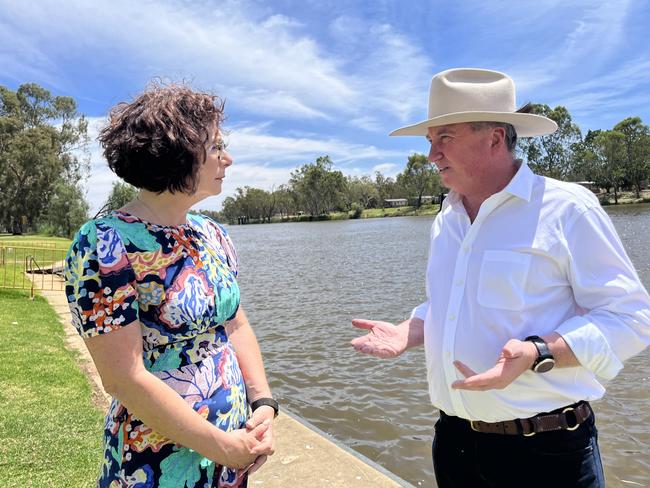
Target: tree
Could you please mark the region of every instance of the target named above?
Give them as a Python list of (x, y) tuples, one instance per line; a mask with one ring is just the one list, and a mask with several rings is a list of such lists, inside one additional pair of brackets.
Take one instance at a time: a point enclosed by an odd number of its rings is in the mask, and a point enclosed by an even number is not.
[(285, 215), (287, 217), (297, 211), (297, 202), (298, 196), (292, 191), (288, 185), (284, 184), (279, 187), (275, 192), (277, 210), (282, 219)]
[(353, 176), (348, 176), (346, 179), (346, 185), (344, 193), (344, 204), (346, 210), (350, 211), (355, 203), (362, 208), (361, 209), (369, 208), (377, 203), (379, 196), (376, 186), (369, 176), (363, 176), (359, 177)]
[(623, 166), (626, 155), (625, 146), (625, 135), (617, 131), (612, 130), (610, 131), (602, 131), (594, 138), (594, 144), (596, 151), (598, 165), (597, 174), (599, 178), (606, 182), (606, 185), (613, 188), (614, 194), (615, 204), (618, 204), (618, 195), (619, 189), (624, 178), (624, 170)]
[(221, 214), (225, 220), (232, 224), (233, 223), (238, 222), (239, 217), (242, 217), (242, 213), (238, 203), (236, 199), (232, 196), (228, 196), (223, 200)]
[(565, 107), (559, 106), (552, 109), (547, 105), (533, 105), (532, 111), (536, 114), (545, 116), (555, 121), (558, 125), (558, 130), (552, 134), (534, 138), (523, 139), (520, 143), (520, 147), (530, 166), (536, 173), (565, 181), (572, 171), (572, 164), (574, 160), (573, 153), (574, 145), (580, 141), (581, 135), (579, 127), (572, 122), (571, 115)]
[(51, 200), (63, 185), (74, 186), (87, 175), (89, 168), (87, 146), (87, 120), (76, 111), (76, 103), (72, 98), (52, 96), (49, 91), (35, 84), (23, 84), (14, 92), (0, 85), (0, 187), (3, 197), (0, 201), (0, 224), (16, 233), (21, 233), (28, 228), (32, 228), (46, 213)]
[(385, 200), (393, 197), (397, 196), (396, 183), (393, 178), (389, 177), (385, 177), (380, 171), (376, 171), (374, 183), (377, 191), (379, 203), (382, 209), (385, 208)]
[(615, 125), (614, 130), (623, 135), (624, 139), (625, 154), (623, 166), (625, 170), (625, 175), (633, 185), (636, 197), (640, 199), (643, 181), (650, 177), (650, 155), (648, 152), (648, 145), (647, 141), (650, 134), (650, 130), (648, 126), (642, 123), (642, 120), (638, 117), (629, 117)]
[(125, 182), (116, 181), (113, 182), (111, 191), (105, 203), (97, 213), (95, 217), (96, 218), (107, 214), (114, 210), (119, 209), (137, 197), (138, 191), (135, 187)]
[(409, 156), (405, 170), (397, 176), (397, 184), (404, 188), (408, 195), (417, 197), (416, 204), (416, 208), (420, 208), (422, 201), (422, 196), (426, 194), (434, 195), (438, 193), (440, 189), (440, 180), (438, 172), (428, 160), (425, 154), (415, 153)]
[(75, 231), (87, 220), (89, 207), (82, 190), (79, 186), (62, 181), (57, 184), (44, 217), (43, 223), (45, 230), (52, 234), (71, 238)]
[(315, 163), (305, 165), (291, 173), (290, 185), (299, 197), (300, 204), (313, 216), (325, 215), (339, 206), (345, 187), (345, 178), (341, 172), (332, 170), (333, 164), (329, 156), (322, 156), (317, 158)]
[(275, 213), (275, 206), (276, 204), (274, 192), (269, 192), (262, 189), (254, 188), (247, 186), (245, 194), (246, 204), (251, 217), (258, 220), (271, 222), (271, 218)]

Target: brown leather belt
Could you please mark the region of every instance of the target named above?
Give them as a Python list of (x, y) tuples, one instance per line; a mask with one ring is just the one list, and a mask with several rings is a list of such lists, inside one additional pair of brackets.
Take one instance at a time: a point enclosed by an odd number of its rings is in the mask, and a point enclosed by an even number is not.
[(468, 421), (472, 430), (483, 433), (532, 436), (538, 433), (562, 430), (567, 430), (571, 431), (576, 429), (586, 420), (592, 415), (592, 410), (588, 402), (582, 401), (575, 404), (557, 410), (552, 412), (539, 414), (533, 417), (492, 423), (480, 421)]

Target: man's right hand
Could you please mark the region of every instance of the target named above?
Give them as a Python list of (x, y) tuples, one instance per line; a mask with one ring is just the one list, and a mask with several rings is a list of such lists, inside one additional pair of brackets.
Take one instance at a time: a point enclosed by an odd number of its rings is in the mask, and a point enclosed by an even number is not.
[(353, 319), (352, 323), (355, 327), (368, 330), (368, 334), (356, 338), (351, 341), (351, 344), (357, 351), (381, 358), (393, 358), (398, 356), (404, 352), (408, 347), (409, 333), (408, 323), (405, 322), (397, 326), (391, 323), (386, 322), (361, 319)]

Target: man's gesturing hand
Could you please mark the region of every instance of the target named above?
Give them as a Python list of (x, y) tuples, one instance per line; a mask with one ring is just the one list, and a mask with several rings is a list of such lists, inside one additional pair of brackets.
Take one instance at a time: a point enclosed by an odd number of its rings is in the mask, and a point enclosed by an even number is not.
[(538, 355), (538, 351), (533, 343), (529, 342), (512, 339), (506, 343), (501, 352), (501, 354), (494, 367), (482, 373), (478, 374), (460, 361), (454, 361), (455, 367), (465, 376), (465, 380), (459, 380), (452, 383), (451, 388), (480, 391), (495, 389), (504, 389), (518, 377), (531, 367)]
[(353, 319), (352, 323), (355, 327), (368, 330), (368, 334), (356, 338), (351, 341), (351, 345), (358, 351), (381, 358), (392, 358), (400, 355), (406, 350), (408, 342), (408, 329), (401, 324), (397, 326), (388, 322), (367, 320), (363, 319)]

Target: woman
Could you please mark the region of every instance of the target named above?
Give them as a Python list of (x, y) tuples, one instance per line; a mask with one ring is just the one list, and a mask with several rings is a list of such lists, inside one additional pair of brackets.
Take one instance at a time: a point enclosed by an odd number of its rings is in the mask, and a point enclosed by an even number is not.
[(106, 217), (87, 222), (78, 233), (69, 252), (66, 265), (67, 293), (74, 325), (85, 340), (106, 389), (113, 397), (104, 429), (104, 459), (98, 485), (102, 487), (239, 487), (246, 486), (247, 474), (257, 469), (273, 451), (272, 423), (278, 405), (271, 397), (258, 344), (239, 301), (236, 254), (224, 227), (205, 217), (188, 213), (190, 207), (205, 198), (220, 193), (227, 168), (233, 163), (220, 133), (224, 104), (216, 97), (181, 86), (153, 86), (129, 103), (120, 103), (110, 112), (109, 123), (98, 136), (110, 167), (120, 178), (140, 189), (136, 199)]

